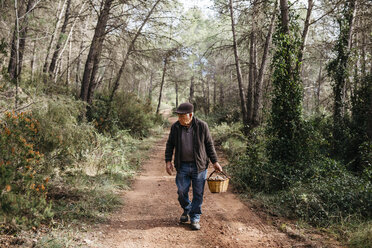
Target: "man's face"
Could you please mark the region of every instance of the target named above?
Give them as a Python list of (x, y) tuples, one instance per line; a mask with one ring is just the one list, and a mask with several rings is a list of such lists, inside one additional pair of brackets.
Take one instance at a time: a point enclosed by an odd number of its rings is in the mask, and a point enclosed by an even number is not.
[(186, 126), (187, 126), (191, 123), (193, 114), (191, 113), (187, 113), (189, 114), (178, 114), (178, 119), (181, 125)]

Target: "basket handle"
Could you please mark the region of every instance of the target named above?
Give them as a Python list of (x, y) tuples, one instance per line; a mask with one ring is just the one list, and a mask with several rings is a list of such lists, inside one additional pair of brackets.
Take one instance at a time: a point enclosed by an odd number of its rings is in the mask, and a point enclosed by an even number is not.
[[(230, 177), (223, 171), (218, 172), (221, 173), (225, 176), (227, 177), (225, 178), (229, 178), (230, 180)], [(214, 170), (209, 176), (208, 179), (216, 172), (218, 171)]]

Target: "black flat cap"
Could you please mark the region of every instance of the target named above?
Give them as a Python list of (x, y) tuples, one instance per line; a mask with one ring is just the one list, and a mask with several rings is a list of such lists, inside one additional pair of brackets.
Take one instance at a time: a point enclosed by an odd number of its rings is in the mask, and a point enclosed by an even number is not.
[(175, 113), (179, 114), (183, 114), (192, 113), (194, 108), (192, 104), (190, 103), (183, 103), (179, 105), (175, 112)]

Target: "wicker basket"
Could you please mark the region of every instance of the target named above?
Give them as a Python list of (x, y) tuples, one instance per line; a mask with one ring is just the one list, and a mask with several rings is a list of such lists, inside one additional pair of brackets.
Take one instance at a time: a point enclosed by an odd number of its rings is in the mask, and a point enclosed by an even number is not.
[(212, 194), (213, 193), (217, 193), (226, 192), (228, 187), (229, 181), (229, 176), (227, 176), (222, 170), (221, 172), (224, 176), (225, 177), (221, 180), (212, 180), (210, 179), (211, 177), (216, 171), (213, 171), (209, 176), (207, 180), (208, 186)]

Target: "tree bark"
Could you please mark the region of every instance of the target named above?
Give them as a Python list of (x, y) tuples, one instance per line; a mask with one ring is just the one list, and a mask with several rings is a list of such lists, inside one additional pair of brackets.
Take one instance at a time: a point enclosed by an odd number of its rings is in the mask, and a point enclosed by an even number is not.
[(245, 126), (245, 130), (248, 126), (247, 110), (246, 107), (245, 96), (243, 87), (241, 70), (240, 66), (238, 49), (237, 44), (235, 30), (234, 14), (233, 9), (233, 0), (229, 0), (230, 15), (233, 39), (233, 46), (235, 61), (237, 76), (239, 91), (241, 105), (241, 109), (243, 118), (243, 125)]
[[(336, 130), (340, 125), (344, 116), (345, 104), (344, 105), (347, 77), (345, 72), (343, 72), (344, 75), (335, 82), (334, 91), (334, 111), (333, 115), (335, 128), (334, 132), (335, 138), (338, 134), (339, 130)], [(348, 38), (346, 46), (346, 57), (343, 61), (342, 70), (346, 70), (347, 63), (349, 59), (349, 55), (352, 45), (352, 37), (354, 22), (356, 11), (356, 0), (350, 0), (351, 16), (349, 22), (349, 29), (347, 35)], [(340, 33), (339, 35), (341, 36), (344, 34)]]
[(316, 105), (315, 103), (316, 107), (316, 113), (319, 113), (320, 111), (320, 95), (322, 79), (322, 69), (323, 65), (322, 65), (323, 60), (320, 61), (320, 66), (319, 71), (317, 83), (316, 96)]
[(206, 104), (207, 106), (206, 95), (205, 84), (202, 73), (201, 72), (200, 80), (202, 88), (203, 97), (202, 100), (202, 106), (204, 113), (205, 115), (206, 113)]
[[(370, 63), (370, 74), (372, 74), (372, 63)], [(372, 54), (372, 46), (370, 47), (371, 51), (370, 49), (370, 54)]]
[(72, 43), (70, 39), (69, 44), (69, 48), (67, 60), (67, 70), (66, 81), (66, 85), (69, 85), (70, 83), (71, 72), (70, 65), (71, 61), (71, 57)]
[(224, 105), (224, 95), (223, 84), (223, 80), (220, 80), (219, 85), (219, 91), (220, 95), (219, 102), (220, 107), (223, 107)]
[(28, 12), (32, 11), (31, 9), (33, 6), (35, 2), (35, 0), (29, 0), (27, 4), (26, 12), (23, 18), (23, 21), (21, 27), (19, 45), (19, 57), (18, 70), (17, 77), (20, 78), (22, 67), (23, 61), (23, 57), (26, 44), (26, 38), (28, 30), (28, 18), (29, 14)]
[(31, 71), (31, 81), (35, 80), (34, 79), (35, 66), (36, 56), (36, 41), (38, 38), (37, 36), (36, 40), (34, 40), (33, 44), (33, 48), (32, 52), (31, 63), (30, 61), (31, 65), (30, 67)]
[(62, 25), (58, 40), (53, 54), (49, 68), (49, 73), (54, 74), (55, 66), (56, 66), (56, 62), (58, 55), (60, 49), (63, 41), (64, 35), (65, 37), (67, 27), (69, 20), (70, 14), (70, 10), (71, 0), (67, 0), (66, 10), (65, 12), (64, 21)]
[(271, 19), (269, 29), (266, 38), (261, 62), (261, 66), (259, 70), (258, 77), (255, 86), (254, 101), (253, 108), (252, 123), (254, 127), (258, 126), (260, 124), (259, 117), (261, 111), (262, 101), (262, 87), (263, 83), (264, 75), (266, 68), (268, 57), (269, 49), (272, 39), (272, 35), (274, 27), (277, 7), (277, 2), (276, 0), (274, 7), (273, 13)]
[(248, 83), (247, 98), (247, 113), (248, 123), (251, 127), (253, 112), (253, 97), (254, 91), (253, 93), (255, 78), (255, 74), (254, 69), (255, 71), (254, 60), (254, 55), (255, 39), (254, 22), (253, 20), (252, 28), (250, 36), (250, 40), (249, 69)]
[(83, 43), (84, 45), (83, 41), (81, 41), (80, 46), (79, 52), (76, 63), (76, 73), (75, 78), (76, 90), (76, 94), (78, 94), (79, 85), (80, 79), (80, 70), (81, 58), (81, 54), (83, 50)]
[(209, 80), (207, 77), (206, 82), (206, 114), (208, 115), (210, 112), (210, 87)]
[[(26, 8), (25, 9), (24, 2), (23, 0), (21, 5), (17, 7), (18, 1), (15, 3), (16, 9), (15, 29), (14, 29), (11, 48), (11, 53), (8, 68), (8, 72), (11, 80), (16, 80), (20, 77), (22, 66), (24, 50), (25, 49), (27, 32), (28, 32), (28, 18), (29, 12), (33, 10), (32, 8), (34, 4), (35, 0), (28, 0)], [(20, 17), (23, 17), (23, 19), (20, 23)]]
[(191, 103), (193, 103), (194, 99), (193, 100), (194, 96), (194, 76), (192, 76), (191, 79), (190, 86), (189, 101)]
[(248, 84), (247, 95), (247, 103), (246, 101), (247, 107), (247, 120), (250, 127), (251, 127), (253, 114), (253, 103), (254, 87), (256, 80), (256, 50), (255, 48), (256, 44), (256, 39), (255, 34), (256, 30), (256, 24), (254, 14), (256, 13), (257, 5), (257, 0), (256, 0), (251, 4), (253, 4), (252, 11), (252, 21), (250, 37), (249, 62)]
[(352, 0), (350, 1), (352, 10), (352, 16), (350, 22), (350, 27), (348, 37), (348, 52), (350, 52), (352, 47), (352, 37), (354, 29), (355, 24), (354, 26), (355, 21), (357, 6), (357, 0)]
[[(220, 95), (219, 102), (220, 107), (223, 107), (224, 105), (224, 93), (223, 84), (223, 80), (220, 80), (219, 85), (219, 91)], [(223, 68), (223, 75), (226, 76), (226, 65), (224, 65)]]
[[(16, 48), (15, 55), (15, 68), (13, 77), (16, 76), (16, 78), (13, 78), (16, 84), (15, 97), (15, 109), (19, 108), (18, 107), (18, 94), (19, 80), (18, 76), (19, 51), (19, 17), (18, 0), (15, 0), (15, 5), (14, 3), (15, 9), (15, 15), (16, 19), (15, 30), (13, 40), (15, 44), (14, 47)], [(10, 65), (12, 64), (10, 63), (9, 63)], [(15, 41), (14, 39), (15, 36)]]
[(174, 106), (178, 106), (178, 83), (179, 82), (175, 81), (175, 85), (176, 97), (176, 105)]
[(153, 79), (154, 73), (155, 72), (151, 71), (150, 78), (149, 86), (148, 95), (150, 101), (150, 103), (152, 99), (153, 83)]
[[(74, 28), (78, 19), (76, 17), (71, 27), (68, 35), (65, 41), (63, 48), (59, 51), (57, 52), (58, 56), (56, 60), (56, 68), (53, 73), (54, 73), (54, 80), (56, 84), (57, 82), (59, 70), (56, 69), (62, 67), (58, 65), (61, 65), (62, 61), (62, 56), (67, 46), (71, 41), (72, 37), (71, 39), (74, 29)], [(85, 1), (81, 6), (78, 15), (79, 17), (84, 8), (85, 4)], [(70, 68), (68, 67), (65, 69), (67, 70)], [(62, 74), (61, 77), (63, 74), (62, 72)]]
[(302, 68), (301, 64), (303, 60), (303, 55), (307, 39), (308, 30), (309, 30), (311, 16), (313, 5), (314, 5), (313, 0), (308, 0), (308, 5), (306, 17), (302, 34), (301, 45), (298, 54), (298, 58), (296, 66), (296, 71), (302, 72)]
[(100, 59), (100, 55), (102, 50), (103, 40), (104, 42), (106, 28), (110, 10), (112, 4), (114, 0), (105, 0), (103, 3), (103, 8), (99, 16), (90, 48), (87, 59), (85, 65), (82, 82), (81, 89), (80, 97), (84, 102), (90, 102), (89, 95), (93, 94), (92, 88), (94, 88), (95, 76)]
[(362, 49), (361, 60), (361, 69), (362, 77), (365, 78), (367, 74), (366, 65), (366, 49), (367, 45), (366, 42), (367, 44), (366, 36), (365, 32), (362, 32), (362, 47), (361, 51)]
[(213, 107), (214, 109), (217, 103), (216, 100), (217, 102), (217, 82), (216, 78), (214, 78), (213, 83)]
[[(60, 21), (61, 21), (64, 10), (65, 5), (67, 0), (64, 0), (62, 7), (62, 8), (60, 11), (62, 1), (60, 0), (58, 4), (57, 13), (57, 18), (55, 23), (55, 27), (51, 38), (48, 45), (46, 55), (44, 62), (43, 68), (43, 72), (46, 73), (48, 72), (48, 61), (51, 48), (58, 30)], [(60, 10), (59, 14), (58, 16), (58, 12)]]
[(161, 82), (159, 95), (157, 108), (156, 110), (156, 114), (159, 114), (160, 104), (161, 106), (162, 92), (165, 80), (165, 78), (167, 67), (168, 60), (168, 56), (167, 54), (164, 60), (164, 63), (162, 77)]
[[(369, 108), (369, 112), (367, 122), (367, 133), (370, 140), (371, 142), (372, 140), (372, 90), (370, 90), (370, 95), (369, 99), (370, 103)], [(371, 86), (370, 87), (371, 89)]]
[(283, 29), (283, 33), (289, 33), (289, 13), (288, 0), (280, 0), (281, 19), (281, 24)]

